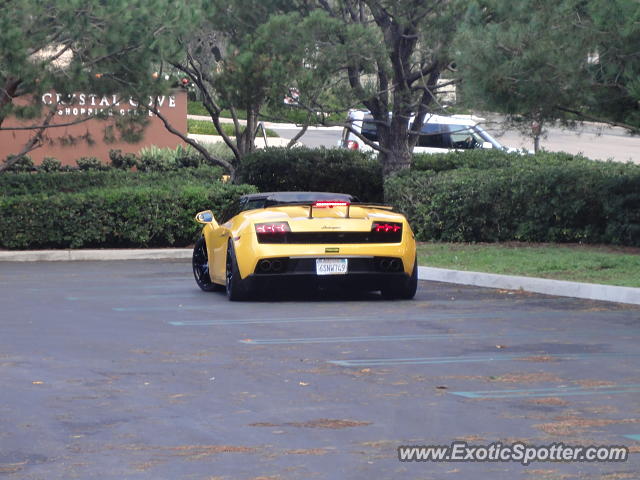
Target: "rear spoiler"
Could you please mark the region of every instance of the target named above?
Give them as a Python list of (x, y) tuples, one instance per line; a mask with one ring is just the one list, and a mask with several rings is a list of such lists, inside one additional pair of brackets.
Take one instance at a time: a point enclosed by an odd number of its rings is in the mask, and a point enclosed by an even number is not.
[(352, 203), (352, 205), (360, 207), (371, 208), (375, 208), (387, 210), (391, 211), (394, 207), (390, 205), (381, 204), (369, 203), (360, 202), (356, 203)]
[(350, 218), (350, 207), (355, 206), (365, 208), (374, 208), (392, 211), (393, 210), (393, 206), (372, 203), (358, 202), (353, 203), (345, 201), (317, 200), (318, 201), (296, 202), (283, 202), (267, 205), (263, 208), (267, 208), (281, 206), (309, 206), (309, 218), (313, 218), (313, 208), (324, 208), (328, 207), (332, 208), (335, 206), (345, 206), (347, 209), (346, 218)]

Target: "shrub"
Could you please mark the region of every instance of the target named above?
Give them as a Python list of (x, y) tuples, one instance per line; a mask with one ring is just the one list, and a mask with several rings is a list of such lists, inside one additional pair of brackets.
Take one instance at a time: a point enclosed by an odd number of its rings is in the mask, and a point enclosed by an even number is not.
[[(36, 169), (32, 160), (28, 155), (24, 155), (9, 167), (6, 171), (15, 172), (28, 172), (36, 170)], [(12, 160), (16, 157), (13, 155), (9, 155), (6, 160), (7, 162)]]
[(454, 152), (429, 154), (428, 153), (414, 154), (411, 170), (440, 172), (462, 168), (481, 169), (510, 167), (516, 165), (549, 164), (563, 164), (567, 162), (593, 162), (588, 159), (579, 155), (573, 155), (565, 153), (543, 152), (533, 155), (513, 153), (492, 149), (477, 149), (471, 150)]
[(233, 162), (235, 158), (233, 152), (227, 144), (223, 142), (217, 142), (213, 143), (208, 143), (202, 144), (214, 158), (222, 159), (231, 162)]
[(93, 157), (81, 157), (76, 160), (77, 165), (80, 170), (106, 170), (110, 168), (109, 166), (102, 163), (99, 158)]
[(169, 171), (177, 168), (177, 165), (175, 161), (175, 152), (168, 148), (160, 148), (155, 146), (151, 146), (140, 149), (137, 165), (138, 170), (143, 171)]
[(194, 213), (208, 208), (219, 212), (240, 195), (255, 192), (255, 188), (247, 185), (228, 185), (217, 181), (205, 186), (200, 185), (127, 187), (112, 189), (93, 189), (77, 193), (40, 194), (5, 197), (0, 197), (0, 246), (4, 248), (20, 249), (47, 248), (186, 246), (194, 241), (201, 227), (193, 221)]
[(340, 193), (350, 193), (363, 201), (378, 202), (383, 198), (381, 166), (377, 160), (364, 153), (344, 149), (269, 148), (256, 151), (245, 157), (238, 173), (242, 181), (256, 186), (261, 191), (326, 191)]
[[(386, 199), (407, 214), (418, 239), (428, 240), (476, 242), (508, 241), (609, 243), (640, 246), (640, 167), (635, 165), (592, 161), (563, 154), (546, 154), (542, 156), (515, 156), (500, 166), (489, 164), (495, 157), (481, 168), (473, 168), (470, 164), (476, 161), (469, 158), (467, 166), (438, 172), (433, 170), (404, 172), (388, 179), (385, 184)], [(443, 159), (451, 165), (459, 161), (459, 156)]]
[(203, 164), (203, 158), (201, 154), (190, 146), (183, 147), (182, 145), (178, 145), (175, 150), (168, 148), (161, 148), (154, 146), (144, 148), (140, 150), (137, 166), (140, 171), (168, 171), (180, 168), (196, 168)]
[(125, 153), (123, 154), (121, 150), (117, 149), (112, 149), (109, 151), (109, 155), (111, 167), (124, 170), (129, 170), (136, 165), (137, 161), (135, 154), (129, 153)]
[(38, 171), (49, 172), (56, 172), (62, 170), (62, 166), (60, 161), (55, 158), (51, 157), (45, 157), (42, 162), (38, 167)]
[(178, 168), (195, 168), (199, 167), (202, 163), (202, 155), (198, 151), (194, 149), (189, 145), (185, 147), (178, 145), (175, 151), (174, 156)]
[(165, 186), (169, 188), (174, 188), (184, 185), (195, 185), (206, 186), (220, 179), (223, 172), (223, 168), (206, 166), (195, 169), (183, 169), (167, 172), (147, 172), (125, 171), (114, 169), (103, 171), (90, 170), (86, 171), (75, 170), (67, 172), (40, 172), (36, 175), (28, 173), (19, 173), (8, 175), (0, 175), (0, 196), (10, 196), (32, 194), (43, 194), (52, 195), (63, 192), (70, 193), (77, 193), (96, 188), (155, 187)]

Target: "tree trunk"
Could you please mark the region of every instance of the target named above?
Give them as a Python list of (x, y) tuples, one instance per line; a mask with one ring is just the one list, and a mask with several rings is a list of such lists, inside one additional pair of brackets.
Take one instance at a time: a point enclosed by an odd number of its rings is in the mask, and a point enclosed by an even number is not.
[(534, 120), (531, 125), (531, 130), (534, 142), (534, 152), (535, 154), (539, 153), (540, 145), (540, 139), (542, 132), (542, 126), (543, 124), (541, 120)]
[(391, 174), (404, 169), (410, 168), (412, 160), (412, 152), (408, 142), (407, 131), (407, 125), (402, 125), (402, 122), (396, 122), (392, 121), (388, 133), (380, 137), (380, 144), (383, 149), (379, 156), (382, 167), (383, 178), (387, 178)]
[[(239, 138), (238, 145), (238, 149), (243, 157), (255, 150), (255, 135), (257, 126), (258, 110), (250, 107), (247, 110), (247, 117), (245, 130)], [(240, 164), (243, 159), (239, 159)]]
[(394, 110), (391, 118), (386, 120), (389, 124), (388, 128), (379, 129), (379, 134), (380, 145), (383, 149), (380, 156), (383, 172), (385, 178), (393, 173), (410, 167), (412, 159), (412, 149), (408, 138), (409, 126), (409, 119), (411, 115), (411, 111), (405, 107), (410, 103), (399, 97), (401, 93), (407, 92), (396, 92), (396, 98), (394, 98)]
[(412, 153), (406, 148), (404, 149), (398, 149), (383, 153), (380, 154), (380, 160), (382, 164), (383, 175), (385, 179), (391, 174), (404, 169), (410, 168), (412, 159)]
[(539, 135), (535, 135), (533, 141), (534, 139), (534, 152), (535, 154), (539, 153), (540, 147), (540, 137)]

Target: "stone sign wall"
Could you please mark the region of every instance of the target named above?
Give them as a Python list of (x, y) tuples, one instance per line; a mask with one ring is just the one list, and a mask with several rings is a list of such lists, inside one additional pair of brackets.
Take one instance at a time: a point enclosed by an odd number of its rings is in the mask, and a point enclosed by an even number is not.
[[(47, 106), (56, 105), (56, 113), (50, 127), (45, 131), (43, 145), (29, 153), (35, 164), (39, 164), (46, 157), (54, 157), (64, 165), (76, 165), (75, 161), (82, 157), (96, 157), (106, 163), (109, 161), (108, 150), (119, 149), (125, 152), (137, 153), (141, 148), (151, 145), (174, 148), (183, 143), (180, 138), (168, 132), (159, 118), (150, 112), (143, 113), (149, 121), (139, 142), (132, 144), (121, 139), (121, 134), (115, 126), (117, 119), (134, 114), (138, 105), (131, 99), (119, 99), (117, 95), (100, 96), (89, 93), (74, 93), (72, 100), (65, 102), (57, 93), (51, 92), (43, 95), (40, 100)], [(176, 90), (165, 96), (161, 96), (156, 99), (156, 104), (161, 112), (177, 130), (187, 135), (187, 96), (185, 90)], [(0, 130), (0, 162), (9, 155), (18, 153), (34, 134), (32, 130)], [(38, 124), (36, 120), (22, 122), (10, 117), (3, 124), (3, 128)], [(97, 118), (98, 114), (107, 115), (107, 119)], [(81, 123), (72, 124), (84, 119)]]

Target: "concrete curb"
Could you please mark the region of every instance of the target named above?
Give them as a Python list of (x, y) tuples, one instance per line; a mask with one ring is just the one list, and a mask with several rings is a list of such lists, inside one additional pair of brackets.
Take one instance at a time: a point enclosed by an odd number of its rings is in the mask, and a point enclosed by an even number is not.
[(624, 287), (554, 280), (531, 277), (515, 276), (463, 271), (426, 267), (419, 267), (419, 279), (508, 290), (522, 290), (530, 292), (552, 295), (640, 305), (640, 288)]
[(102, 250), (98, 249), (92, 250), (88, 249), (70, 250), (46, 250), (24, 251), (0, 251), (0, 262), (5, 261), (27, 262), (44, 261), (100, 261), (123, 260), (162, 259), (190, 259), (193, 251), (190, 247), (186, 249), (106, 249)]
[[(518, 290), (551, 295), (640, 305), (640, 288), (623, 287), (553, 280), (532, 277), (514, 276), (453, 270), (429, 267), (419, 267), (419, 279), (507, 290)], [(0, 251), (0, 262), (75, 261), (151, 260), (191, 259), (192, 248), (181, 249), (104, 249), (9, 251)]]

